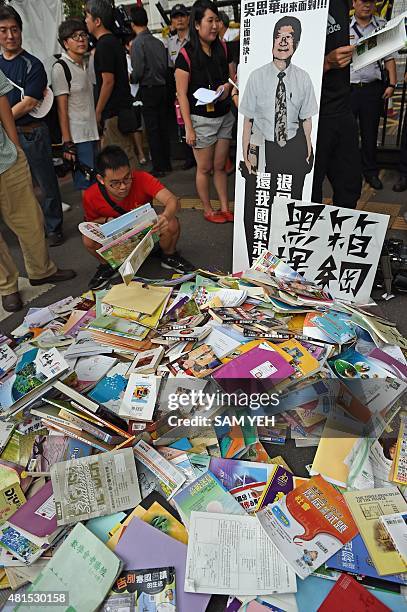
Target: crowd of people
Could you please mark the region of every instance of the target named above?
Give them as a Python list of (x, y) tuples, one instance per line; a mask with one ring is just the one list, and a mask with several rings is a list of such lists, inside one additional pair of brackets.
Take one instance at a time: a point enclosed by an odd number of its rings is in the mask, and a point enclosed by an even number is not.
[[(196, 167), (196, 188), (203, 207), (204, 218), (211, 223), (226, 223), (235, 220), (229, 208), (227, 174), (231, 166), (230, 151), (238, 111), (244, 114), (244, 127), (256, 121), (256, 109), (247, 92), (240, 101), (237, 87), (239, 30), (230, 26), (229, 18), (210, 0), (197, 0), (190, 10), (178, 3), (171, 10), (171, 34), (165, 44), (148, 30), (148, 15), (142, 6), (134, 7), (129, 11), (133, 33), (124, 39), (113, 33), (113, 7), (110, 0), (86, 0), (85, 19), (68, 19), (59, 26), (60, 55), (54, 59), (50, 84), (56, 101), (47, 116), (42, 110), (47, 103), (47, 75), (42, 62), (24, 49), (22, 19), (11, 6), (0, 6), (0, 194), (2, 220), (18, 235), (31, 285), (61, 281), (74, 277), (73, 270), (58, 270), (49, 258), (46, 240), (51, 248), (64, 242), (62, 200), (54, 167), (49, 119), (54, 109), (65, 160), (72, 165), (75, 189), (81, 191), (85, 220), (103, 223), (155, 198), (164, 207), (155, 229), (160, 232), (161, 266), (186, 273), (194, 267), (175, 250), (181, 229), (177, 216), (180, 201), (158, 180), (172, 170), (169, 127), (172, 114), (184, 137), (184, 169)], [(384, 100), (392, 97), (398, 80), (393, 56), (357, 72), (350, 68), (354, 42), (383, 24), (374, 14), (375, 2), (368, 0), (353, 0), (354, 15), (349, 23), (349, 0), (330, 0), (316, 153), (312, 150), (310, 120), (317, 102), (306, 95), (304, 78), (301, 84), (305, 91), (297, 117), (280, 129), (266, 125), (266, 168), (275, 169), (282, 160), (290, 160), (289, 141), (303, 140), (305, 159), (301, 179), (314, 168), (312, 201), (322, 203), (322, 185), (326, 176), (332, 184), (334, 205), (355, 208), (361, 192), (362, 176), (376, 189), (382, 189), (376, 158), (377, 133)], [(4, 309), (14, 312), (22, 307), (17, 285), (18, 273), (4, 241), (0, 238), (0, 292)], [(301, 37), (301, 26), (282, 17), (273, 35), (273, 64), (289, 64)], [(273, 76), (254, 74), (246, 89), (266, 88), (273, 100), (281, 84), (272, 63), (263, 68)], [(407, 121), (403, 131), (400, 177), (393, 190), (407, 190)], [(109, 281), (114, 271), (103, 261), (88, 285), (96, 289)], [(216, 103), (197, 105), (193, 94), (201, 87), (219, 93)], [(253, 172), (250, 143), (243, 137), (243, 157), (247, 173)], [(209, 194), (209, 180), (213, 180), (221, 210), (213, 210)], [(84, 238), (86, 250), (98, 259), (95, 244)], [(40, 208), (33, 189), (32, 179), (41, 191)], [(145, 166), (151, 158), (151, 173), (136, 168)], [(361, 157), (359, 151), (358, 120), (361, 139)], [(300, 116), (302, 129), (294, 129)], [(148, 150), (143, 141), (143, 132), (147, 136)]]

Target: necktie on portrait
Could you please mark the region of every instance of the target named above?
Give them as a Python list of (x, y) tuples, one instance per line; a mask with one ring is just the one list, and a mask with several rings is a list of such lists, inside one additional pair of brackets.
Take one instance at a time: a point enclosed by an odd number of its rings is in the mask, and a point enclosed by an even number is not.
[(287, 110), (286, 87), (283, 78), (286, 76), (286, 72), (279, 72), (277, 76), (279, 80), (276, 91), (275, 104), (275, 140), (281, 148), (286, 145), (288, 137), (287, 134)]

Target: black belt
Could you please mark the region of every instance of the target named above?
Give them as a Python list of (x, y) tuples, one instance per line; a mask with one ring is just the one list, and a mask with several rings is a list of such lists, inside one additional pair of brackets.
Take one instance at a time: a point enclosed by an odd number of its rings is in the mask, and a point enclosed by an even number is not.
[(378, 79), (375, 80), (370, 82), (351, 83), (351, 89), (357, 89), (369, 87), (376, 85), (380, 83), (381, 85), (382, 81)]

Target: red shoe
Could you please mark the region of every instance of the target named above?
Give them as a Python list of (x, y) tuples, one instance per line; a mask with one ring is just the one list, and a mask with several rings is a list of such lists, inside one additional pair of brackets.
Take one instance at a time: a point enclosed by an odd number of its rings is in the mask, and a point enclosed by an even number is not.
[(210, 213), (204, 213), (204, 219), (208, 221), (214, 223), (226, 223), (226, 219), (223, 214), (214, 211)]
[(230, 211), (222, 211), (220, 214), (223, 216), (227, 223), (228, 222), (234, 222), (234, 213)]
[(228, 176), (234, 173), (235, 171), (235, 165), (231, 160), (229, 157), (226, 162), (225, 167), (224, 169)]

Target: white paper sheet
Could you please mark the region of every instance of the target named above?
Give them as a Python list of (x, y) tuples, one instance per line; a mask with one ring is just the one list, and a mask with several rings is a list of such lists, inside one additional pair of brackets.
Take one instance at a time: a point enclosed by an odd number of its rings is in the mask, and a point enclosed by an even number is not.
[(274, 592), (283, 593), (296, 593), (296, 581), (295, 574), (285, 561), (277, 549), (265, 535), (256, 517), (198, 512), (192, 512), (189, 533), (185, 587), (186, 592), (238, 595), (266, 595)]

